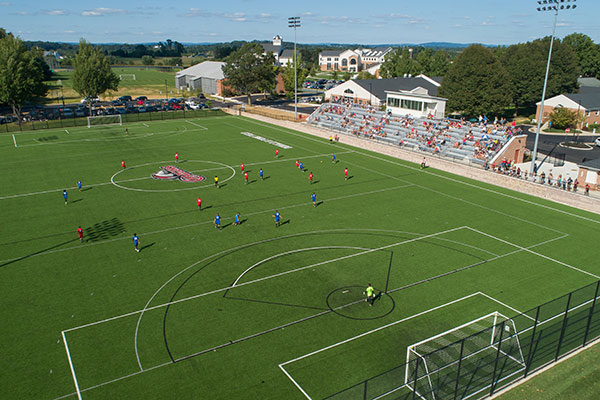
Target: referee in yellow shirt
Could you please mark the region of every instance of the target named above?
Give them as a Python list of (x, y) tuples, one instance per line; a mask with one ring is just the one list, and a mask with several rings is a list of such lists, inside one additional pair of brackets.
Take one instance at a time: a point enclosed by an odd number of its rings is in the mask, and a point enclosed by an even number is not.
[(371, 284), (370, 282), (364, 293), (365, 293), (367, 297), (366, 297), (365, 301), (369, 303), (369, 306), (372, 306), (375, 298), (375, 290)]

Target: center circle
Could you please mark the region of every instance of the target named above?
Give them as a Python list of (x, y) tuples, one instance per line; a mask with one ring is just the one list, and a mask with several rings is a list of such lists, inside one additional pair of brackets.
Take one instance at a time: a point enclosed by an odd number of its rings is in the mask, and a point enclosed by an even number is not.
[[(169, 189), (145, 189), (126, 186), (122, 183), (128, 180), (118, 181), (114, 180), (118, 175), (126, 171), (130, 171), (137, 168), (146, 167), (152, 165), (156, 165), (158, 171), (159, 168), (166, 164), (171, 164), (174, 162), (172, 161), (162, 161), (140, 164), (117, 171), (110, 179), (110, 182), (115, 186), (122, 189), (127, 190), (143, 192), (172, 192), (194, 190), (211, 186), (211, 179), (206, 179), (202, 181), (203, 184), (190, 187)], [(216, 165), (224, 169), (228, 169), (232, 172), (230, 176), (220, 181), (220, 183), (226, 182), (233, 178), (236, 174), (236, 172), (234, 168), (226, 164), (218, 162), (205, 160), (186, 160), (185, 163), (206, 163)], [(153, 180), (152, 177), (149, 175), (139, 178), (135, 178), (131, 180), (140, 180), (144, 179)], [(182, 163), (183, 166), (186, 166)]]
[(367, 301), (366, 303), (365, 287), (357, 286), (347, 286), (336, 289), (329, 293), (326, 299), (327, 306), (333, 312), (343, 317), (358, 320), (371, 320), (385, 317), (393, 311), (395, 307), (395, 300), (388, 294), (375, 288), (376, 297), (371, 307)]

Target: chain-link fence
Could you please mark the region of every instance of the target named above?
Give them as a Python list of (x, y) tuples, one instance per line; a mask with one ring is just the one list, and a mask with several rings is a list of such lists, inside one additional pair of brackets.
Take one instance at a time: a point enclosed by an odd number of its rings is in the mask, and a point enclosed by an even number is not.
[[(591, 341), (600, 337), (600, 308), (597, 304), (600, 286), (599, 281), (510, 318), (499, 318), (485, 329), (426, 353), (414, 352), (407, 363), (368, 379), (344, 390), (326, 397), (328, 399), (430, 399), (434, 400), (451, 399), (477, 399), (490, 396), (499, 390), (558, 360), (565, 355), (585, 346)], [(443, 339), (438, 339), (438, 343), (443, 343)]]
[[(122, 122), (125, 123), (168, 120), (190, 118), (202, 118), (206, 117), (227, 115), (222, 109), (203, 109), (201, 110), (182, 110), (134, 113), (121, 114)], [(35, 120), (19, 123), (12, 123), (0, 125), (0, 132), (14, 133), (14, 132), (38, 130), (80, 127), (88, 127), (87, 117), (66, 117), (59, 113), (57, 119), (52, 119), (40, 121)]]

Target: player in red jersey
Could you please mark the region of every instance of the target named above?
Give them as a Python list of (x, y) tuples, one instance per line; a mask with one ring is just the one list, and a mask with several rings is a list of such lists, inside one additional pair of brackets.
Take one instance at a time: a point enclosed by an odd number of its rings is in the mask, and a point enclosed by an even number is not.
[(310, 184), (314, 183), (313, 182), (313, 174), (311, 171), (309, 175)]
[(348, 172), (349, 174), (348, 168), (345, 168), (344, 171), (345, 180), (348, 180)]
[(248, 182), (248, 172), (244, 172), (244, 176), (245, 184), (249, 183)]
[(127, 168), (126, 167), (125, 162), (123, 159), (121, 164), (123, 169)]
[(197, 199), (197, 206), (199, 211), (201, 211), (202, 200), (199, 196)]
[(296, 168), (299, 168), (299, 160), (296, 160)]
[(279, 151), (277, 148), (275, 151), (275, 158), (278, 158), (279, 152)]
[(240, 166), (241, 173), (242, 172), (244, 172), (245, 165), (242, 163)]
[(175, 154), (175, 158), (177, 164), (178, 163), (179, 155), (177, 151)]
[(84, 243), (83, 242), (83, 230), (80, 225), (77, 230), (77, 232), (80, 242)]

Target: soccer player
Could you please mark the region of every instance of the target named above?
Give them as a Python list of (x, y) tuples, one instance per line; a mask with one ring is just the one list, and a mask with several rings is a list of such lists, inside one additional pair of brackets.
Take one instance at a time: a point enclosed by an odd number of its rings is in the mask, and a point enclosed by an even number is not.
[(332, 163), (336, 163), (336, 158), (335, 154), (332, 154)]
[(128, 128), (125, 129), (125, 134), (128, 135), (129, 135)]
[(329, 140), (330, 144), (333, 144), (333, 137), (331, 136), (329, 136)]
[(279, 227), (280, 225), (281, 216), (277, 209), (275, 212), (272, 216), (274, 217), (275, 225), (275, 227)]
[(214, 223), (216, 228), (220, 231), (221, 230), (221, 226), (220, 217), (218, 213), (217, 213), (214, 219)]
[(279, 151), (277, 148), (275, 151), (275, 158), (278, 158), (279, 152)]
[(299, 160), (296, 160), (296, 168), (300, 168)]
[(365, 291), (366, 297), (365, 301), (369, 303), (369, 306), (372, 306), (375, 296), (374, 291), (375, 291), (371, 283), (369, 283)]
[(243, 162), (240, 166), (240, 167), (241, 172), (245, 172), (244, 171), (245, 166)]
[(83, 230), (80, 225), (77, 230), (77, 232), (80, 242), (84, 243), (83, 242)]
[(78, 180), (77, 185), (79, 191), (81, 192), (82, 190), (82, 184), (81, 180)]
[(175, 158), (177, 164), (178, 163), (179, 155), (177, 151), (175, 154)]
[(347, 167), (344, 170), (345, 181), (346, 180), (348, 180), (348, 177), (349, 171)]
[(123, 169), (127, 168), (126, 167), (125, 162), (123, 159), (121, 164)]
[(199, 196), (197, 199), (197, 206), (199, 211), (201, 211), (202, 200)]
[(63, 190), (63, 196), (65, 203), (66, 206), (68, 202), (68, 194), (66, 190)]
[(234, 218), (234, 220), (233, 225), (236, 226), (240, 224), (240, 216), (239, 212), (237, 212)]
[(139, 237), (138, 237), (136, 233), (134, 233), (132, 239), (134, 246), (134, 248), (136, 252), (140, 252), (139, 248), (138, 247), (140, 243)]
[(303, 173), (304, 171), (303, 164), (301, 161), (299, 164), (299, 168)]
[(420, 166), (422, 170), (423, 169), (426, 168), (426, 158), (424, 157), (422, 161)]
[(311, 196), (313, 204), (313, 207), (317, 207), (316, 198), (316, 194), (314, 191)]
[(262, 168), (260, 168), (259, 171), (259, 175), (261, 180), (264, 180), (263, 173), (264, 175)]
[(248, 172), (244, 172), (244, 176), (245, 184), (248, 184)]
[(313, 173), (311, 172), (310, 171), (309, 176), (310, 184), (314, 183), (313, 182)]
[(215, 186), (218, 190), (219, 187), (219, 184), (218, 183), (219, 179), (217, 175), (215, 175), (214, 180)]

